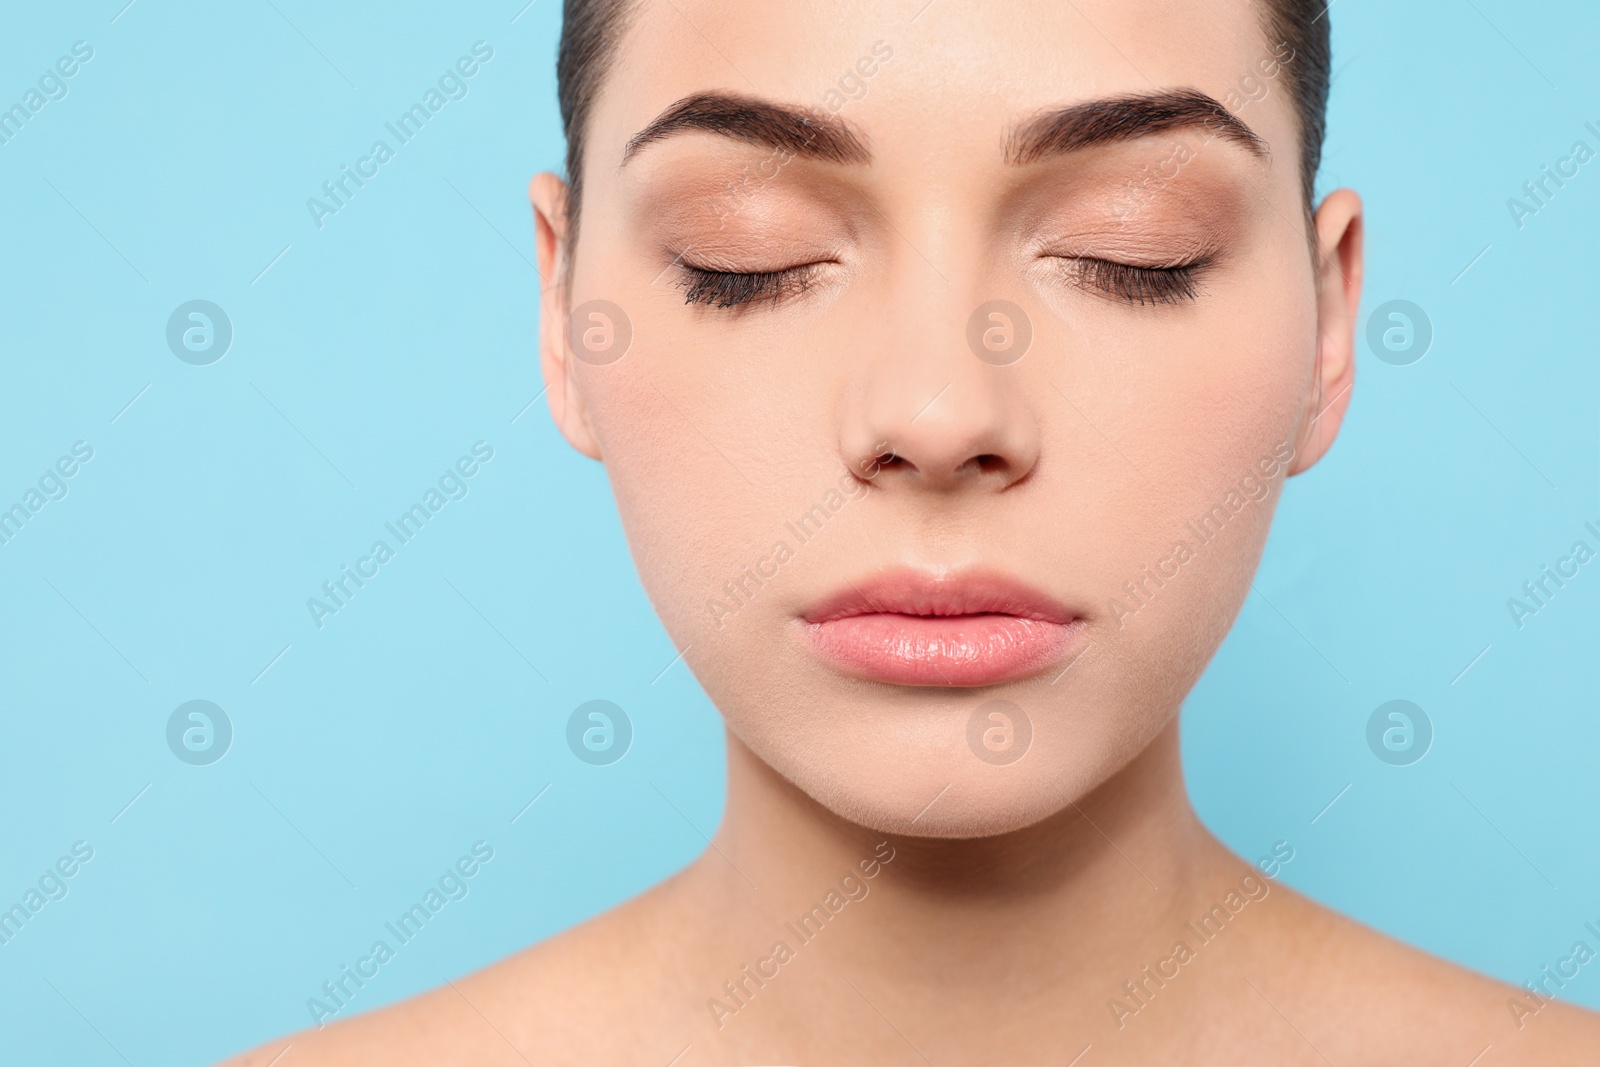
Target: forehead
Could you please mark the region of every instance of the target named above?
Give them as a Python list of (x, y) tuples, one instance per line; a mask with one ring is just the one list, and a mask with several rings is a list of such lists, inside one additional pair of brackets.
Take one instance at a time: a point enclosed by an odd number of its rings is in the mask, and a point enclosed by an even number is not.
[(900, 144), (924, 153), (934, 144), (961, 158), (990, 151), (998, 158), (1006, 131), (1038, 111), (1102, 97), (1184, 88), (1197, 89), (1223, 102), (1266, 140), (1276, 158), (1287, 163), (1297, 157), (1297, 126), (1280, 64), (1280, 42), (1267, 40), (1256, 0), (762, 0), (637, 0), (590, 122), (591, 164), (615, 166), (627, 141), (672, 103), (697, 92), (723, 90), (836, 113), (865, 132), (876, 146)]

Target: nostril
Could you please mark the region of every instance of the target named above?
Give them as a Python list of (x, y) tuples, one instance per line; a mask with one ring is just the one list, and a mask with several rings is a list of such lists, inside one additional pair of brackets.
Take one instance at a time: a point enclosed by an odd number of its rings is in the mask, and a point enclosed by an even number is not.
[(1009, 469), (1010, 463), (1001, 456), (994, 454), (984, 454), (976, 457), (971, 461), (977, 466), (979, 471), (986, 474), (1000, 472), (1004, 472)]

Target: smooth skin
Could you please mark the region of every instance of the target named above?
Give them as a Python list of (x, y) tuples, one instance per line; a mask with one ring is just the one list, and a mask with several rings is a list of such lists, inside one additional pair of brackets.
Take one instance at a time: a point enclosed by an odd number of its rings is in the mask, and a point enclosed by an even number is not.
[[(672, 637), (728, 724), (728, 806), (711, 848), (683, 871), (616, 910), (421, 997), (264, 1045), (233, 1064), (995, 1063), (1559, 1064), (1592, 1061), (1600, 1028), (1593, 1014), (1555, 1003), (1518, 1019), (1523, 993), (1406, 947), (1319, 906), (1225, 849), (1195, 817), (1182, 779), (1177, 712), (1247, 595), (1283, 480), (1314, 465), (1333, 443), (1351, 396), (1362, 267), (1362, 202), (1348, 189), (1328, 194), (1308, 220), (1300, 182), (1297, 120), (1254, 5), (1243, 1), (641, 0), (592, 114), (577, 234), (561, 178), (541, 173), (530, 185), (543, 290), (540, 347), (551, 415), (571, 446), (605, 464), (641, 578)], [(1036, 676), (982, 688), (903, 687), (844, 676), (797, 639), (804, 608), (849, 583), (892, 566), (1000, 569), (1075, 607), (1088, 630), (1087, 651)], [(1182, 89), (1213, 96), (1264, 142), (1264, 153), (1192, 124), (1017, 162), (1006, 150), (1031, 119), (1088, 101)], [(683, 129), (626, 152), (629, 141), (680, 100), (708, 92), (823, 112), (866, 151), (844, 159), (786, 158), (749, 139)], [(1026, 756), (1005, 766), (975, 758), (965, 734), (973, 708), (996, 697), (1025, 709), (1034, 731)], [(1027, 355), (1004, 367), (977, 358), (966, 337), (974, 309), (999, 298), (1021, 306), (1034, 332)], [(814, 538), (736, 601), (725, 591), (844, 476), (861, 483)], [(634, 338), (626, 356), (604, 365), (575, 357), (569, 315), (597, 299), (623, 309)], [(1084, 266), (1099, 259), (1156, 270), (1199, 260), (1188, 294), (1139, 303)], [(792, 272), (778, 294), (733, 308), (695, 302), (693, 271)], [(1186, 522), (1224, 503), (1228, 527), (1141, 599), (1124, 590), (1185, 537)], [(1260, 886), (1207, 944), (1185, 931), (1243, 885)], [(1187, 939), (1194, 956), (1136, 1003), (1125, 990)], [(833, 889), (848, 895), (813, 941), (789, 930)]]

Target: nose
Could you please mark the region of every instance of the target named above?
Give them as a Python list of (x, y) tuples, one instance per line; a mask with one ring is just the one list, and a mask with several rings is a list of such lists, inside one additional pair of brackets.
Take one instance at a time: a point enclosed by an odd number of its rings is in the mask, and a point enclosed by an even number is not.
[(1023, 368), (1019, 364), (998, 365), (980, 357), (968, 343), (968, 323), (951, 317), (948, 307), (913, 326), (901, 319), (892, 336), (879, 335), (876, 353), (861, 363), (844, 408), (840, 444), (843, 457), (853, 470), (880, 487), (934, 491), (1001, 492), (1025, 480), (1039, 460), (1040, 432)]

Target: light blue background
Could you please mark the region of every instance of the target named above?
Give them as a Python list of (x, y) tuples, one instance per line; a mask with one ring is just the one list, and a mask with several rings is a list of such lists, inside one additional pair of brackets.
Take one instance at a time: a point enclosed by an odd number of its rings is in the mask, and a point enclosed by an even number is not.
[[(0, 953), (0, 1058), (9, 1063), (200, 1064), (310, 1022), (306, 1002), (480, 838), (496, 857), (360, 995), (351, 1010), (372, 1008), (463, 974), (617, 903), (690, 861), (719, 822), (723, 782), (720, 722), (660, 628), (633, 573), (602, 471), (561, 444), (537, 395), (537, 294), (525, 181), (562, 160), (552, 71), (559, 4), (513, 0), (401, 15), (390, 4), (330, 11), (302, 0), (104, 2), (13, 7), (0, 37), (0, 105), (8, 106), (80, 38), (96, 55), (0, 153), (5, 232), (0, 260), (0, 507), (12, 504), (80, 438), (95, 456), (0, 554), (0, 907), (13, 902), (80, 838), (96, 856)], [(1519, 632), (1505, 602), (1600, 519), (1596, 300), (1600, 162), (1592, 163), (1519, 232), (1505, 201), (1600, 123), (1599, 12), (1588, 3), (1342, 1), (1334, 7), (1336, 72), (1322, 189), (1353, 184), (1367, 197), (1367, 310), (1401, 297), (1427, 309), (1437, 336), (1421, 363), (1390, 367), (1364, 347), (1350, 418), (1330, 459), (1288, 489), (1257, 589), (1186, 711), (1186, 754), (1198, 809), (1231, 846), (1252, 859), (1284, 839), (1297, 849), (1285, 881), (1369, 924), (1462, 963), (1519, 983), (1562, 955), (1600, 913), (1600, 860), (1595, 853), (1599, 564), (1592, 564)], [(480, 439), (495, 459), (325, 627), (312, 626), (304, 603)], [(304, 204), (479, 39), (495, 58), (320, 231)], [(580, 764), (563, 742), (567, 714), (592, 697), (618, 701), (636, 725), (632, 752), (610, 768)], [(1364, 741), (1370, 711), (1400, 696), (1424, 706), (1436, 729), (1432, 752), (1409, 768), (1379, 763)], [(195, 297), (224, 306), (236, 330), (227, 358), (204, 368), (179, 362), (164, 343), (168, 314)], [(236, 735), (223, 761), (197, 768), (174, 759), (163, 734), (173, 708), (200, 697), (226, 708)], [(1600, 972), (1588, 967), (1565, 995), (1600, 1008)]]

